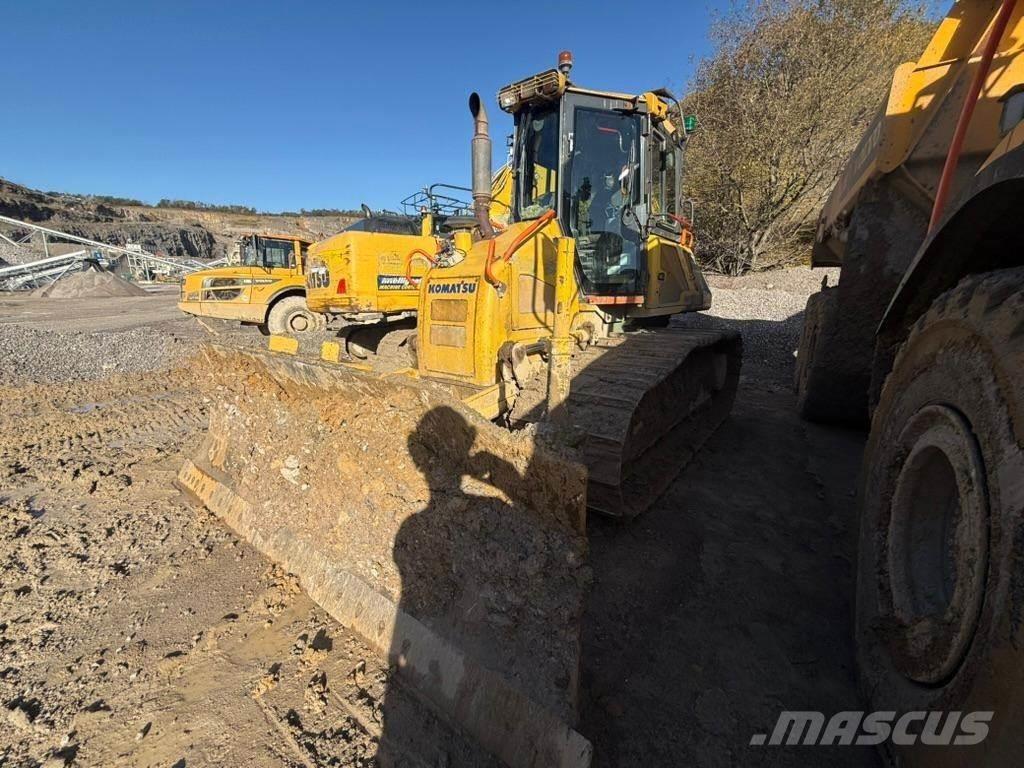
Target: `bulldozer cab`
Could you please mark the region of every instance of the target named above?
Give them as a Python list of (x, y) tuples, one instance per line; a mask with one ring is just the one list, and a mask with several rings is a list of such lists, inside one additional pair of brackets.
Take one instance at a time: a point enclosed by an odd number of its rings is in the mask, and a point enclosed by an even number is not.
[[(512, 220), (518, 222), (537, 219), (549, 211), (555, 211), (562, 231), (576, 240), (576, 280), (588, 301), (599, 304), (634, 305), (650, 304), (652, 274), (664, 282), (667, 270), (651, 263), (649, 251), (658, 247), (658, 239), (679, 242), (688, 223), (679, 214), (679, 192), (685, 131), (673, 125), (668, 116), (668, 104), (655, 93), (632, 96), (579, 89), (562, 80), (554, 98), (521, 95), (531, 89), (522, 82), (508, 86), (499, 94), (499, 104), (514, 114), (516, 130), (513, 151), (516, 185), (513, 195)], [(532, 80), (553, 79), (559, 75), (550, 71)]]

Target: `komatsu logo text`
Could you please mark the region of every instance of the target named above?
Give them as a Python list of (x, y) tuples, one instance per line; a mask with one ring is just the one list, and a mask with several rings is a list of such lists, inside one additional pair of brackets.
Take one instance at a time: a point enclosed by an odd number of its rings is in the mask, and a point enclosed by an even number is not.
[(444, 283), (432, 283), (428, 285), (428, 293), (433, 294), (461, 294), (474, 293), (476, 289), (476, 282), (470, 281), (460, 281), (462, 282)]

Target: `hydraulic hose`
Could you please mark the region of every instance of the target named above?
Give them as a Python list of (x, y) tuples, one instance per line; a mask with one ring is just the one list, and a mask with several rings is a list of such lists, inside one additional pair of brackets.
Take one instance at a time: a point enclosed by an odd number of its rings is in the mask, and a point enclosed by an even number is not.
[(412, 274), (412, 264), (415, 257), (419, 256), (423, 258), (432, 266), (437, 266), (436, 254), (433, 255), (420, 248), (415, 248), (407, 256), (405, 262), (405, 275), (407, 282), (415, 287), (418, 283), (414, 281)]
[(507, 263), (519, 248), (529, 240), (542, 228), (556, 216), (555, 210), (549, 210), (518, 235), (499, 258), (495, 258), (495, 242), (492, 238), (489, 244), (488, 256), (486, 260), (484, 273), (486, 281), (500, 291), (504, 292), (504, 284), (494, 275), (493, 266), (499, 261)]
[(981, 58), (963, 103), (937, 189), (929, 225), (929, 234), (935, 230), (943, 215), (958, 165), (968, 127), (986, 79), (991, 69), (991, 65), (999, 42), (1005, 31), (1017, 0), (1003, 0), (983, 49)]

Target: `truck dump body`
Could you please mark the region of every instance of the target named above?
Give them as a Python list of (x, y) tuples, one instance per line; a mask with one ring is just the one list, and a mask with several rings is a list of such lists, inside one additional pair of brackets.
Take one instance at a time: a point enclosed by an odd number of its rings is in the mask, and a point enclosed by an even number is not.
[[(846, 164), (819, 217), (812, 259), (813, 266), (840, 266), (844, 262), (850, 218), (859, 201), (880, 178), (887, 177), (909, 204), (930, 211), (963, 99), (979, 63), (980, 48), (1000, 3), (992, 0), (956, 3), (936, 29), (931, 41), (917, 61), (905, 63), (896, 70), (891, 87), (876, 116)], [(1024, 77), (1024, 61), (1017, 55), (1024, 30), (1024, 8), (1015, 8), (967, 132), (953, 192), (964, 187), (999, 142), (1008, 101)]]

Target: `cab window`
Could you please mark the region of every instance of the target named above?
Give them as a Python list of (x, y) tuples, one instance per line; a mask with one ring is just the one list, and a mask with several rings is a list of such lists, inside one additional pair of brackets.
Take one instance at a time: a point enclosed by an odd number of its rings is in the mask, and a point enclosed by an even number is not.
[(290, 240), (286, 240), (267, 238), (262, 238), (260, 242), (263, 250), (263, 265), (267, 268), (285, 268), (289, 267), (294, 248), (293, 244)]
[(557, 106), (520, 113), (519, 131), (522, 137), (521, 151), (523, 160), (522, 173), (517, 181), (517, 195), (519, 207), (519, 219), (536, 219), (555, 206), (557, 193), (559, 150), (559, 118)]
[(241, 261), (242, 265), (252, 267), (261, 265), (261, 260), (256, 248), (256, 244), (253, 238), (247, 238), (244, 242), (241, 249)]

